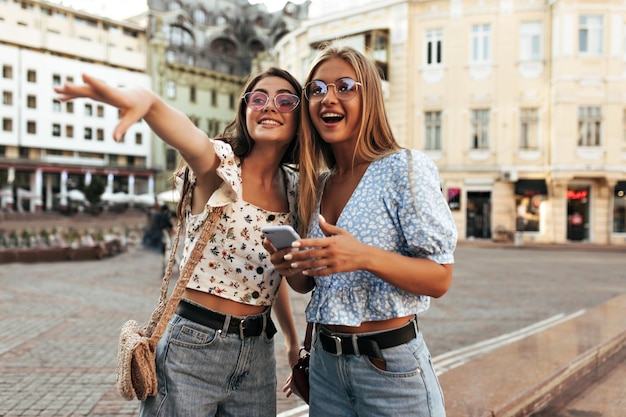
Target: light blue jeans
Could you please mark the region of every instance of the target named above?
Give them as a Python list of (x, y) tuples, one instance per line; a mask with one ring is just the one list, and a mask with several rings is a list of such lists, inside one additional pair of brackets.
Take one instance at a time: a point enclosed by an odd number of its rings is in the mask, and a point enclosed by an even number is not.
[(261, 336), (241, 339), (238, 334), (226, 333), (198, 324), (174, 314), (166, 331), (157, 346), (157, 362), (158, 394), (142, 402), (139, 416), (144, 417), (276, 417), (276, 368), (273, 339), (268, 339), (264, 332)]
[(445, 417), (445, 411), (443, 394), (433, 367), (430, 354), (420, 331), (416, 338), (402, 345), (381, 350), (388, 368), (384, 371), (375, 367), (367, 356), (345, 355), (335, 355), (324, 350), (315, 333), (310, 362), (310, 402), (309, 417), (409, 417)]

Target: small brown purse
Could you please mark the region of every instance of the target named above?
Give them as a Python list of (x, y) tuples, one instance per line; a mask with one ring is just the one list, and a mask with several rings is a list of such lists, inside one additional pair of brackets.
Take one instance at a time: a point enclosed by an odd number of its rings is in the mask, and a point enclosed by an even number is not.
[(304, 346), (300, 351), (300, 357), (297, 363), (292, 367), (292, 376), (290, 386), (292, 392), (303, 400), (307, 404), (309, 404), (309, 370), (310, 354), (313, 325), (312, 323), (307, 323), (306, 332), (304, 342)]

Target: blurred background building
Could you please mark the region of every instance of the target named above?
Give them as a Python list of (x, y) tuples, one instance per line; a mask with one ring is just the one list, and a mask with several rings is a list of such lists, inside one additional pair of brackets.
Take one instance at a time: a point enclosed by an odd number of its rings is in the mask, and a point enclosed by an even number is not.
[(122, 22), (43, 1), (29, 0), (0, 0), (0, 61), (3, 71), (0, 83), (3, 99), (0, 109), (0, 197), (3, 210), (54, 210), (70, 203), (70, 190), (82, 190), (96, 176), (106, 183), (105, 196), (121, 193), (151, 197), (171, 187), (170, 178), (180, 159), (176, 151), (154, 138), (143, 121), (133, 126), (121, 144), (110, 139), (118, 114), (112, 109), (76, 100), (73, 106), (55, 101), (52, 85), (69, 80), (79, 81), (83, 71), (122, 85), (145, 85), (189, 116), (196, 125), (212, 137), (223, 130), (232, 117), (249, 72), (274, 64), (289, 70), (303, 82), (316, 49), (325, 42), (336, 41), (354, 46), (374, 59), (382, 71), (387, 110), (396, 136), (403, 146), (424, 150), (438, 165), (445, 193), (463, 239), (515, 240), (521, 242), (577, 242), (626, 244), (626, 5), (622, 1), (530, 0), (433, 1), (389, 0), (308, 0), (302, 3), (286, 2), (280, 10), (269, 12), (263, 4), (252, 5), (246, 0), (148, 0), (143, 14)]
[(303, 79), (318, 45), (333, 40), (356, 47), (376, 60), (385, 79), (386, 102), (395, 135), (404, 146), (423, 150), (439, 165), (442, 183), (462, 239), (514, 239), (539, 242), (581, 241), (618, 244), (626, 244), (626, 4), (616, 0), (594, 1), (558, 0), (548, 2), (531, 0), (431, 1), (347, 1), (315, 0), (303, 25), (280, 40), (274, 50), (279, 64)]
[(0, 193), (2, 209), (19, 211), (70, 210), (74, 204), (83, 204), (85, 200), (84, 190), (92, 183), (103, 183), (108, 196), (115, 193), (136, 194), (152, 192), (154, 188), (152, 171), (150, 130), (143, 122), (132, 126), (121, 143), (114, 143), (112, 133), (118, 119), (117, 109), (84, 100), (64, 103), (57, 100), (52, 86), (68, 82), (82, 82), (81, 74), (85, 72), (119, 85), (137, 85), (150, 87), (150, 77), (146, 72), (147, 43), (144, 28), (130, 22), (119, 22), (45, 2), (1, 0), (0, 5), (0, 89), (2, 96), (0, 107)]

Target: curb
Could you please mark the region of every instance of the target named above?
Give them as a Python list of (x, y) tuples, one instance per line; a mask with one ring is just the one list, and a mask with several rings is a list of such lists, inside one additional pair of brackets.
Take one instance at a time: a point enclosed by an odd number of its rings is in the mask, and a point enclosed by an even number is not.
[(446, 408), (448, 417), (526, 417), (543, 410), (574, 386), (579, 385), (582, 389), (595, 383), (593, 376), (599, 368), (613, 357), (626, 349), (626, 293), (586, 311), (578, 316), (537, 333), (492, 351), (446, 372), (440, 376), (440, 382), (446, 396)]

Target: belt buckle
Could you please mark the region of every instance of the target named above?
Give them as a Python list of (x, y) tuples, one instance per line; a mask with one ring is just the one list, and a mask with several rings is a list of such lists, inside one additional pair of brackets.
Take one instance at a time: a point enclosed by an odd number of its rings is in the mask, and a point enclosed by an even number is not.
[(334, 340), (335, 344), (336, 351), (335, 354), (337, 356), (342, 355), (342, 347), (341, 338), (338, 336), (333, 335), (329, 335), (332, 340)]
[(246, 326), (246, 321), (249, 319), (245, 318), (243, 319), (241, 319), (239, 323), (239, 334), (241, 339), (244, 339), (245, 337), (244, 332), (247, 327)]

